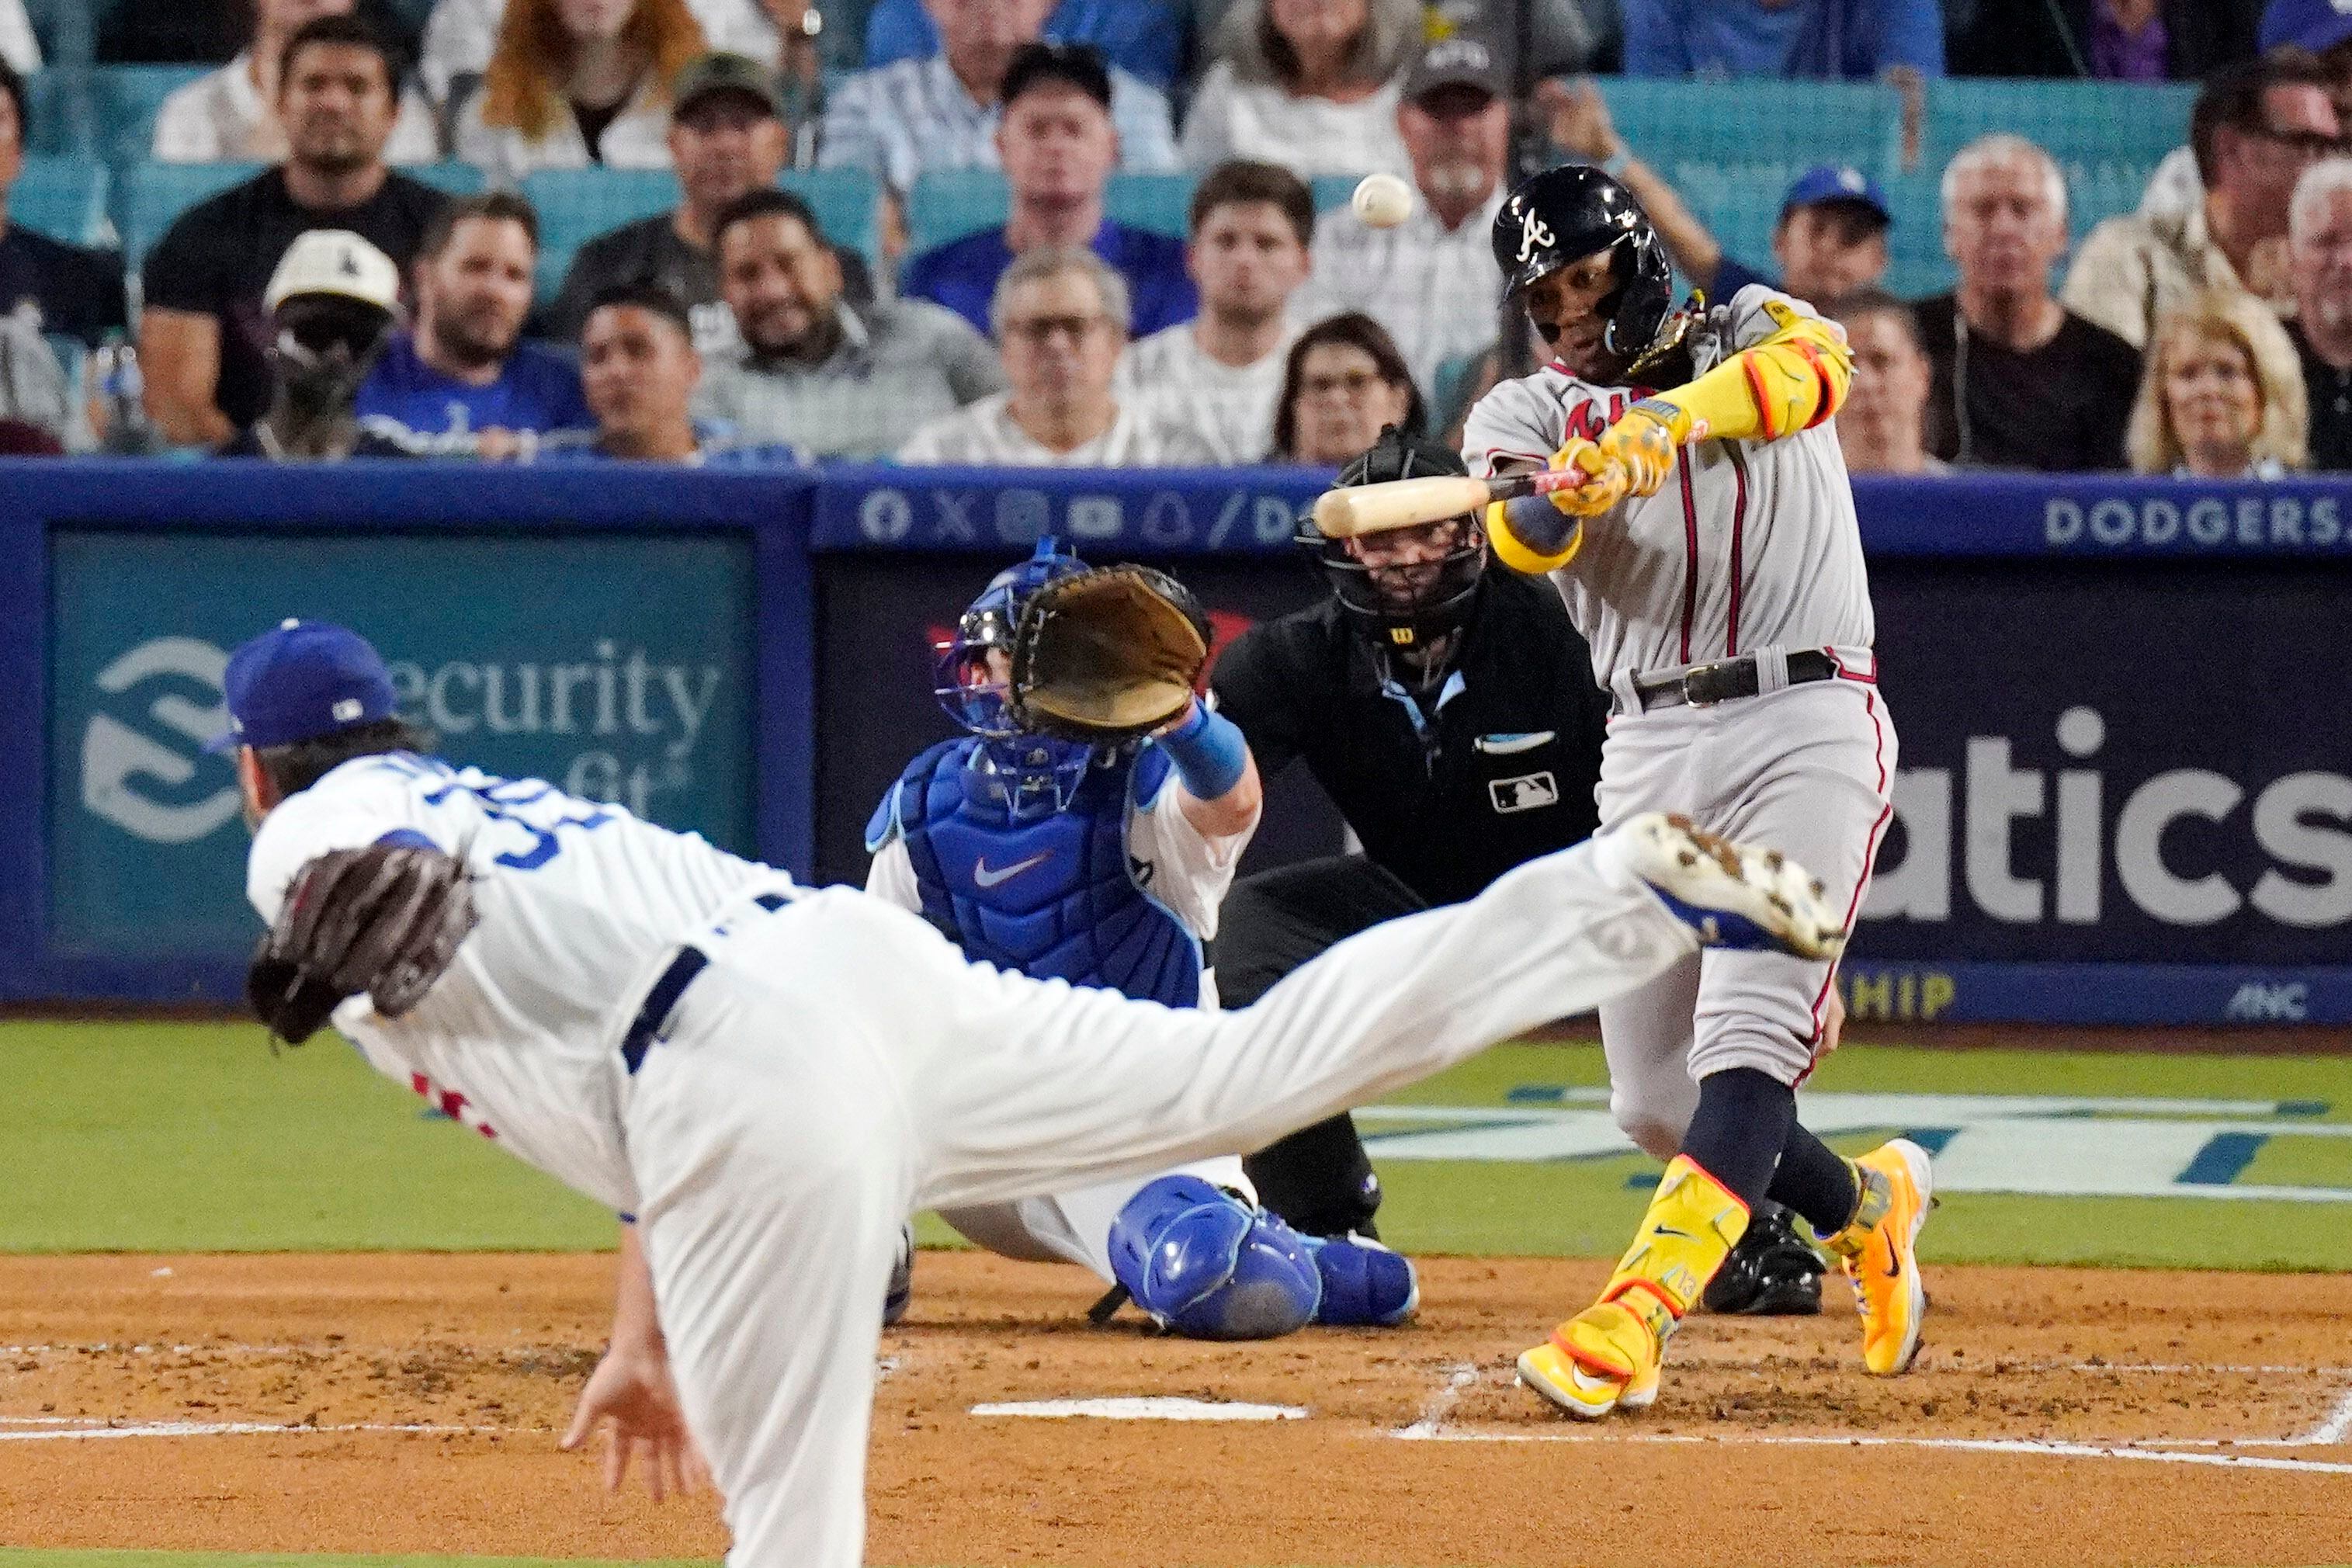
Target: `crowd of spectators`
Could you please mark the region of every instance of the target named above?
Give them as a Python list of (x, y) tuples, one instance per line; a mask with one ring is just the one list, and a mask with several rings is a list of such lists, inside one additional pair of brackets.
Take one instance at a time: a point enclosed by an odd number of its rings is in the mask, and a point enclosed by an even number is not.
[[(491, 461), (916, 462), (1118, 466), (1339, 461), (1391, 422), (1448, 435), (1480, 392), (1537, 349), (1498, 308), (1488, 228), (1528, 145), (1609, 170), (1644, 205), (1687, 285), (1717, 300), (1760, 282), (1814, 301), (1844, 323), (1860, 368), (1840, 428), (1854, 471), (2104, 470), (2254, 478), (2352, 466), (2352, 17), (2341, 0), (269, 0), (223, 8), (112, 0), (96, 33), (101, 60), (203, 57), (220, 63), (164, 98), (153, 125), (155, 161), (268, 165), (182, 213), (141, 260), (131, 319), (120, 260), (7, 223), (31, 119), (22, 73), (43, 63), (22, 0), (0, 0), (0, 300), (11, 310), (0, 414), (124, 450), (174, 448), (315, 457), (380, 454)], [(1762, 254), (1738, 254), (1612, 121), (1588, 69), (1720, 80), (1730, 116), (1745, 77), (1894, 81), (1916, 102), (1921, 81), (1952, 72), (2201, 82), (2178, 151), (2156, 169), (2139, 205), (2073, 239), (2067, 169), (2024, 132), (1980, 135), (1936, 169), (1950, 290), (1906, 302), (1885, 289), (1899, 218), (1879, 169), (1825, 162), (1789, 184)], [(589, 239), (542, 292), (541, 217), (521, 190), (534, 174), (597, 168), (674, 171), (677, 205)], [(95, 346), (134, 334), (139, 404), (71, 409), (37, 370), (47, 335)], [(793, 169), (863, 171), (880, 194), (879, 240), (862, 250), (778, 181)], [(977, 171), (1002, 184), (1004, 220), (918, 246), (925, 180)], [(1183, 237), (1112, 214), (1115, 175), (1182, 173), (1193, 181)], [(1375, 229), (1312, 183), (1386, 171), (1414, 192), (1403, 223)], [(478, 169), (487, 194), (457, 196), (405, 170), (460, 161)], [(836, 67), (843, 16), (863, 29), (857, 68)]]

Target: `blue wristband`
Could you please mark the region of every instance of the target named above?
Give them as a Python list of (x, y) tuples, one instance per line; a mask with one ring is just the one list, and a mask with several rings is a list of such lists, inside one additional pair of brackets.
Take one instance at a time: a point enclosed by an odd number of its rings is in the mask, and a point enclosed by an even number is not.
[(1237, 725), (1212, 710), (1205, 703), (1196, 701), (1192, 714), (1175, 729), (1158, 737), (1157, 743), (1164, 749), (1185, 788), (1199, 801), (1214, 801), (1232, 790), (1242, 780), (1249, 757), (1246, 742)]

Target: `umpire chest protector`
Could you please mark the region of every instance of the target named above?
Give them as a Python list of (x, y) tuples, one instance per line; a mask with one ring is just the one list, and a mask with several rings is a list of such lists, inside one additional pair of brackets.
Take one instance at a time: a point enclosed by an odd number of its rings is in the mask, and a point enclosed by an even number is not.
[(1129, 854), (1127, 826), (1130, 805), (1152, 800), (1167, 778), (1171, 763), (1157, 747), (1145, 746), (1090, 767), (1063, 810), (1015, 822), (987, 766), (983, 741), (968, 737), (940, 743), (915, 759), (878, 808), (867, 834), (869, 850), (900, 837), (910, 856), (925, 917), (971, 957), (1042, 979), (1060, 979), (1177, 1006), (1196, 1005), (1201, 996), (1202, 953), (1195, 934), (1150, 895), (1148, 867)]

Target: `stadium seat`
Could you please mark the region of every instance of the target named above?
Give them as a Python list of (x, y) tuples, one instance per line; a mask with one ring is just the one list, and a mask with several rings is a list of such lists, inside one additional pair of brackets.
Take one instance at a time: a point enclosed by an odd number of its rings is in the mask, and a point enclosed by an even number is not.
[(861, 252), (869, 268), (877, 271), (880, 267), (878, 220), (879, 185), (864, 169), (788, 171), (778, 179), (779, 185), (802, 196), (810, 205), (833, 245)]
[(1316, 176), (1310, 183), (1315, 206), (1318, 214), (1349, 205), (1354, 188), (1359, 182), (1358, 177), (1344, 175)]
[[(909, 200), (909, 254), (918, 254), (1007, 222), (1010, 195), (1003, 174), (995, 169), (962, 168), (928, 172), (918, 178)], [(1107, 216), (1122, 224), (1173, 237), (1185, 237), (1189, 205), (1196, 180), (1189, 174), (1114, 174), (1104, 195)]]
[(400, 166), (398, 173), (453, 196), (464, 196), (478, 194), (488, 188), (487, 177), (477, 165), (452, 160), (432, 164)]
[(1901, 125), (1900, 96), (1883, 84), (1746, 79), (1736, 83), (1603, 77), (1597, 81), (1616, 128), (1638, 154), (1689, 195), (1698, 186), (1703, 202), (1719, 199), (1734, 189), (1755, 184), (1776, 198), (1805, 169), (1824, 163), (1850, 163), (1882, 176), (1897, 166)]
[[(614, 228), (672, 209), (680, 200), (678, 183), (671, 170), (543, 170), (524, 176), (521, 191), (538, 211), (542, 237), (537, 288), (542, 300), (553, 298), (577, 250), (585, 242)], [(777, 184), (806, 199), (831, 241), (865, 254), (869, 267), (878, 267), (877, 186), (869, 174), (858, 170), (786, 171)]]
[(1003, 225), (1009, 216), (1009, 195), (1002, 172), (985, 167), (929, 171), (919, 176), (908, 200), (909, 255), (918, 255), (976, 232)]
[(184, 164), (136, 162), (121, 167), (115, 219), (123, 245), (126, 265), (136, 273), (147, 251), (182, 212), (260, 172), (265, 165), (256, 163)]
[(100, 154), (118, 164), (148, 159), (152, 152), (154, 123), (164, 100), (174, 90), (206, 75), (212, 68), (202, 66), (157, 65), (119, 65), (96, 68), (90, 74), (90, 100)]
[(1980, 135), (1999, 131), (2021, 134), (2053, 153), (2075, 188), (2137, 178), (2142, 184), (2167, 153), (2186, 142), (2190, 110), (2198, 89), (2194, 83), (2148, 85), (2053, 80), (1969, 79), (1929, 82), (1920, 172), (1939, 173), (1956, 152)]
[(8, 219), (55, 238), (83, 245), (105, 245), (112, 239), (106, 204), (110, 182), (109, 170), (92, 158), (34, 154), (26, 156), (22, 174), (7, 196)]
[(1123, 225), (1181, 239), (1189, 237), (1189, 207), (1197, 181), (1190, 174), (1115, 174), (1107, 188), (1105, 202), (1107, 216)]
[(89, 140), (88, 99), (73, 80), (80, 73), (49, 68), (25, 77), (26, 122), (22, 131), (26, 152), (38, 154), (66, 154), (88, 152)]

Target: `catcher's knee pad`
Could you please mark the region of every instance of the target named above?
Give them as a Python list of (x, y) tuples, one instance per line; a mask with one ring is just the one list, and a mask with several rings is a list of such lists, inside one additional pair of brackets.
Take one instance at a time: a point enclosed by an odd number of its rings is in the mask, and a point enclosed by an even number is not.
[(1418, 1275), (1410, 1260), (1376, 1241), (1354, 1234), (1326, 1238), (1307, 1238), (1322, 1280), (1322, 1298), (1314, 1321), (1332, 1326), (1394, 1326), (1411, 1318), (1418, 1304)]
[(1139, 1305), (1164, 1328), (1188, 1337), (1216, 1340), (1265, 1339), (1290, 1333), (1313, 1320), (1323, 1295), (1323, 1279), (1303, 1239), (1278, 1218), (1197, 1176), (1179, 1174), (1157, 1178), (1138, 1192), (1113, 1220), (1108, 1239), (1113, 1274)]

